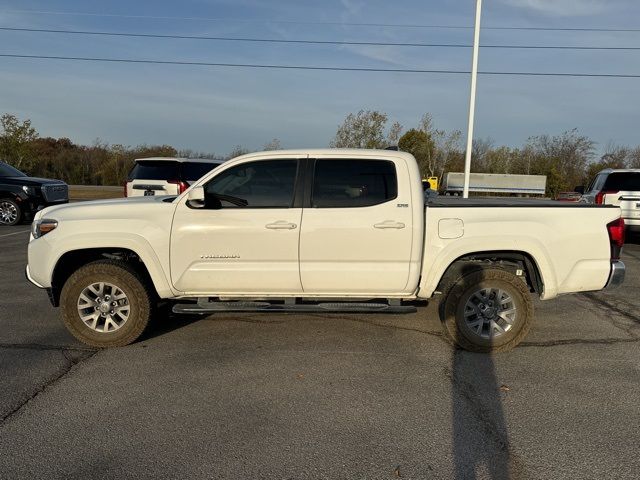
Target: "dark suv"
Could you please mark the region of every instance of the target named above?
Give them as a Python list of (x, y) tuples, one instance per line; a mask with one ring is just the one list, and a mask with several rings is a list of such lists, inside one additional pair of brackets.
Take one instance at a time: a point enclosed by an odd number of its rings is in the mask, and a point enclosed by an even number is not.
[(50, 205), (55, 205), (68, 202), (68, 185), (62, 181), (30, 177), (4, 162), (0, 161), (0, 225), (16, 225), (22, 220), (30, 220), (36, 212)]

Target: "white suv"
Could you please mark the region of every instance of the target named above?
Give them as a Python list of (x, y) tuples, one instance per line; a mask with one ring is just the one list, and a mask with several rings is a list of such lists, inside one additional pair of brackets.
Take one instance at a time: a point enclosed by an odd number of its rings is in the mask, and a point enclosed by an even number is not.
[(167, 157), (149, 157), (135, 160), (135, 164), (128, 176), (127, 181), (124, 186), (124, 196), (179, 195), (189, 188), (191, 184), (224, 162), (223, 160), (181, 158)]
[(640, 169), (605, 169), (598, 173), (598, 174), (590, 184), (583, 195), (581, 201), (587, 203), (620, 206), (622, 213), (622, 217), (629, 232), (640, 233)]

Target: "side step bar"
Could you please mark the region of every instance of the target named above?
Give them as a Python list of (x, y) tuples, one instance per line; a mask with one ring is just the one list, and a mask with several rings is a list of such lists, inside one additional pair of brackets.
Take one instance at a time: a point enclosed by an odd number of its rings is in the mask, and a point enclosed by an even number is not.
[(209, 301), (205, 299), (199, 299), (197, 303), (180, 303), (173, 306), (172, 311), (177, 314), (207, 314), (219, 312), (267, 312), (326, 313), (379, 313), (396, 314), (413, 313), (417, 311), (416, 306), (406, 305), (391, 305), (387, 303), (371, 303), (367, 302), (357, 303), (338, 302), (310, 304), (300, 303), (276, 303), (252, 301)]

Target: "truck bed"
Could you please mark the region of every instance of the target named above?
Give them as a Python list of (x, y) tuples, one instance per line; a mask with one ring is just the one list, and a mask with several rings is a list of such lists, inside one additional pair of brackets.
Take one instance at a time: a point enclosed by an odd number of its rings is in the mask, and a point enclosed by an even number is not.
[(477, 207), (489, 207), (512, 208), (516, 207), (525, 208), (529, 208), (533, 207), (538, 208), (618, 208), (611, 205), (597, 205), (574, 202), (561, 202), (548, 199), (528, 198), (498, 197), (483, 197), (485, 196), (472, 197), (465, 199), (461, 197), (447, 196), (440, 196), (428, 200), (425, 206), (430, 207), (458, 207), (462, 208)]

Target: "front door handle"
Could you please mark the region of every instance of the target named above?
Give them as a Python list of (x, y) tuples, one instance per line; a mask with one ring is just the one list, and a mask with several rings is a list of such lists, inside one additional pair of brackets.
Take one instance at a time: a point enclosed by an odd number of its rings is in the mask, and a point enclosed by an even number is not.
[(297, 224), (284, 221), (278, 221), (273, 223), (271, 223), (264, 226), (268, 229), (285, 230), (290, 230), (295, 229), (297, 228)]
[(405, 228), (405, 224), (400, 222), (396, 222), (391, 220), (390, 220), (385, 221), (380, 223), (374, 224), (374, 228), (381, 229), (401, 229)]

